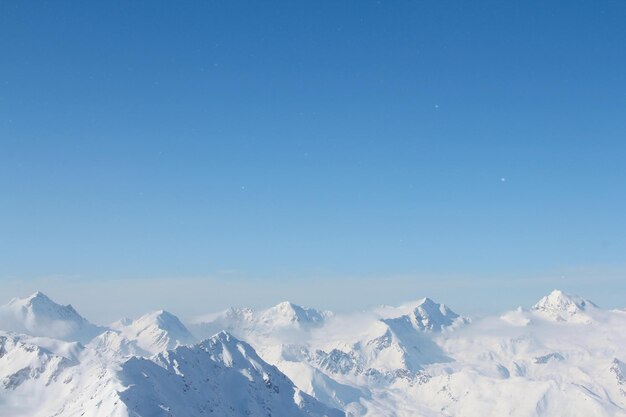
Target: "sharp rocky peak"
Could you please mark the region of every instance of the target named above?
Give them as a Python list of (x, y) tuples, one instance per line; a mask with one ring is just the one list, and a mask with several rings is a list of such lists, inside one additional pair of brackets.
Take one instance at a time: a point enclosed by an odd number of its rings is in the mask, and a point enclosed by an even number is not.
[(463, 318), (443, 304), (438, 303), (429, 298), (423, 298), (414, 303), (411, 303), (399, 308), (402, 313), (399, 317), (388, 317), (382, 321), (388, 324), (398, 321), (404, 320), (409, 321), (414, 328), (420, 330), (424, 330), (439, 331), (456, 323), (461, 321), (466, 323), (467, 319)]

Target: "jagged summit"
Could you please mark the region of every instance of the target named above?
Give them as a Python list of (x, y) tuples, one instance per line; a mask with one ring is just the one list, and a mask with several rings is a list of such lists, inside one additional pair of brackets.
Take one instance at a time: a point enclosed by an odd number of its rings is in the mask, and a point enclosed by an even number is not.
[(132, 355), (104, 356), (97, 354), (111, 351), (107, 341), (116, 343), (121, 340), (116, 332), (109, 331), (87, 346), (88, 353), (80, 356), (81, 362), (74, 362), (35, 345), (24, 343), (16, 337), (0, 335), (0, 398), (3, 402), (0, 408), (0, 417), (40, 415), (66, 417), (130, 416), (147, 417), (183, 416), (190, 417), (218, 416), (229, 417), (256, 416), (297, 417), (346, 417), (341, 411), (328, 407), (300, 390), (279, 370), (261, 359), (251, 346), (225, 333), (221, 333), (199, 345), (181, 346), (147, 358)]
[(207, 340), (218, 340), (222, 342), (227, 343), (231, 342), (233, 340), (237, 340), (228, 331), (222, 330), (214, 335), (210, 338)]
[(459, 325), (467, 322), (468, 320), (453, 311), (444, 304), (437, 303), (429, 298), (422, 298), (415, 302), (406, 304), (399, 307), (383, 307), (377, 311), (381, 315), (384, 322), (389, 323), (400, 321), (409, 321), (415, 330), (433, 331), (437, 332), (454, 325)]
[(14, 298), (7, 304), (0, 307), (0, 320), (4, 325), (5, 329), (37, 336), (43, 336), (56, 338), (68, 341), (77, 341), (85, 343), (106, 330), (106, 328), (94, 325), (83, 317), (69, 304), (64, 306), (55, 302), (42, 292), (38, 291), (26, 298)]
[(427, 330), (439, 331), (446, 327), (454, 325), (453, 324), (460, 316), (443, 304), (436, 303), (428, 298), (423, 298), (412, 311), (409, 317), (410, 317), (412, 324), (417, 328)]
[(217, 415), (227, 417), (254, 416), (335, 417), (346, 417), (343, 412), (326, 406), (300, 390), (281, 371), (261, 359), (252, 346), (223, 331), (196, 345), (185, 346), (159, 353), (150, 360), (132, 358), (121, 366), (124, 383), (128, 388), (120, 394), (120, 401), (133, 416), (160, 416), (173, 415), (195, 417), (207, 415)]
[(262, 361), (253, 348), (249, 344), (238, 339), (225, 330), (220, 332), (201, 342), (198, 346), (212, 355), (213, 360), (220, 362), (228, 367), (245, 367), (251, 364), (256, 368), (256, 365)]
[(589, 316), (585, 313), (598, 308), (596, 304), (588, 300), (578, 296), (568, 294), (560, 290), (555, 289), (548, 295), (540, 299), (531, 309), (531, 310), (555, 321), (590, 321)]

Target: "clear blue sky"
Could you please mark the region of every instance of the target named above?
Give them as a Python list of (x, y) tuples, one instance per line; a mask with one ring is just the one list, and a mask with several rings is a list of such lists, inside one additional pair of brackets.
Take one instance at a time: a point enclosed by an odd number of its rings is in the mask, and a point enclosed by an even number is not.
[[(341, 307), (325, 298), (329, 287), (341, 292), (363, 279), (390, 287), (381, 303), (423, 296), (435, 281), (466, 280), (464, 286), (449, 285), (437, 295), (452, 304), (472, 291), (467, 283), (494, 280), (479, 291), (505, 291), (508, 305), (536, 298), (557, 285), (613, 306), (626, 297), (626, 3), (622, 1), (219, 1), (0, 2), (0, 280), (23, 282), (23, 293), (40, 284), (62, 294), (64, 278), (121, 286), (120, 281), (201, 277), (274, 288), (306, 286), (316, 279), (330, 284), (301, 298), (326, 307)], [(234, 292), (212, 297), (216, 305), (241, 303)], [(258, 304), (276, 302), (270, 290)], [(573, 270), (577, 277), (570, 283), (562, 277)], [(406, 289), (392, 278), (412, 283)]]

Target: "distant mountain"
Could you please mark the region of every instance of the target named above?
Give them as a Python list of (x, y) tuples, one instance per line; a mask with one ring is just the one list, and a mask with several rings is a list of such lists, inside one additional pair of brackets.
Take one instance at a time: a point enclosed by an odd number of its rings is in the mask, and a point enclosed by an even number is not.
[(271, 327), (283, 327), (292, 326), (302, 328), (307, 328), (316, 327), (322, 325), (329, 314), (312, 308), (304, 307), (288, 302), (283, 302), (262, 312), (259, 317), (258, 322)]
[(297, 331), (308, 331), (323, 325), (328, 318), (332, 316), (332, 313), (301, 306), (288, 302), (282, 302), (268, 309), (257, 311), (247, 308), (230, 308), (220, 313), (202, 316), (193, 321), (192, 330), (201, 337), (207, 337), (225, 329), (238, 337), (247, 337), (251, 335), (272, 334), (276, 332), (292, 330)]
[(428, 298), (425, 298), (413, 303), (399, 307), (376, 308), (376, 315), (372, 316), (371, 324), (357, 332), (356, 337), (346, 337), (324, 349), (317, 349), (314, 360), (322, 368), (334, 374), (364, 375), (373, 380), (394, 380), (398, 378), (410, 379), (419, 378), (418, 373), (423, 370), (424, 366), (436, 362), (446, 362), (450, 360), (440, 348), (426, 335), (460, 327), (470, 321), (460, 316), (444, 305), (436, 303)]
[(571, 322), (588, 323), (592, 321), (592, 317), (593, 311), (598, 309), (597, 305), (590, 301), (577, 296), (567, 294), (559, 290), (554, 290), (548, 295), (540, 299), (531, 309), (531, 311), (551, 320), (562, 322)]
[(405, 310), (404, 314), (393, 317), (381, 319), (386, 323), (393, 327), (398, 324), (404, 322), (408, 322), (415, 330), (439, 332), (447, 328), (454, 326), (459, 326), (468, 322), (468, 319), (462, 317), (443, 304), (436, 303), (428, 298), (423, 298), (414, 305), (410, 305), (398, 308), (399, 311)]
[(135, 341), (138, 347), (153, 354), (166, 350), (175, 348), (182, 345), (192, 344), (196, 341), (194, 337), (178, 318), (174, 315), (164, 310), (160, 310), (145, 315), (131, 322), (123, 320), (115, 324), (116, 330), (120, 331), (128, 340)]
[(209, 337), (223, 330), (227, 331), (237, 337), (244, 337), (255, 330), (257, 321), (257, 312), (248, 308), (237, 308), (231, 307), (224, 311), (216, 313), (204, 315), (193, 320), (190, 326), (190, 330), (197, 336), (201, 338)]
[(39, 336), (51, 337), (68, 341), (77, 341), (85, 343), (108, 329), (94, 325), (81, 316), (71, 305), (62, 306), (56, 303), (41, 292), (37, 292), (26, 298), (15, 298), (5, 305), (0, 307), (0, 329), (7, 330)]

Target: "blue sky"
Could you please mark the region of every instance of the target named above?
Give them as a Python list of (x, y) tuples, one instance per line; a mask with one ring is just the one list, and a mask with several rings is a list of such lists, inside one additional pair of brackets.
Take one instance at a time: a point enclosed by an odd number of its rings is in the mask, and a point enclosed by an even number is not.
[[(3, 300), (39, 287), (63, 300), (74, 287), (113, 294), (161, 280), (165, 295), (150, 302), (177, 305), (189, 312), (243, 303), (265, 305), (287, 298), (338, 309), (435, 295), (454, 306), (473, 309), (468, 294), (487, 310), (529, 302), (557, 286), (609, 306), (626, 306), (626, 163), (626, 49), (625, 2), (299, 1), (97, 2), (57, 1), (44, 3), (4, 2), (0, 3), (0, 280), (4, 280)], [(202, 288), (222, 288), (191, 303), (178, 291), (181, 280), (190, 280)]]

